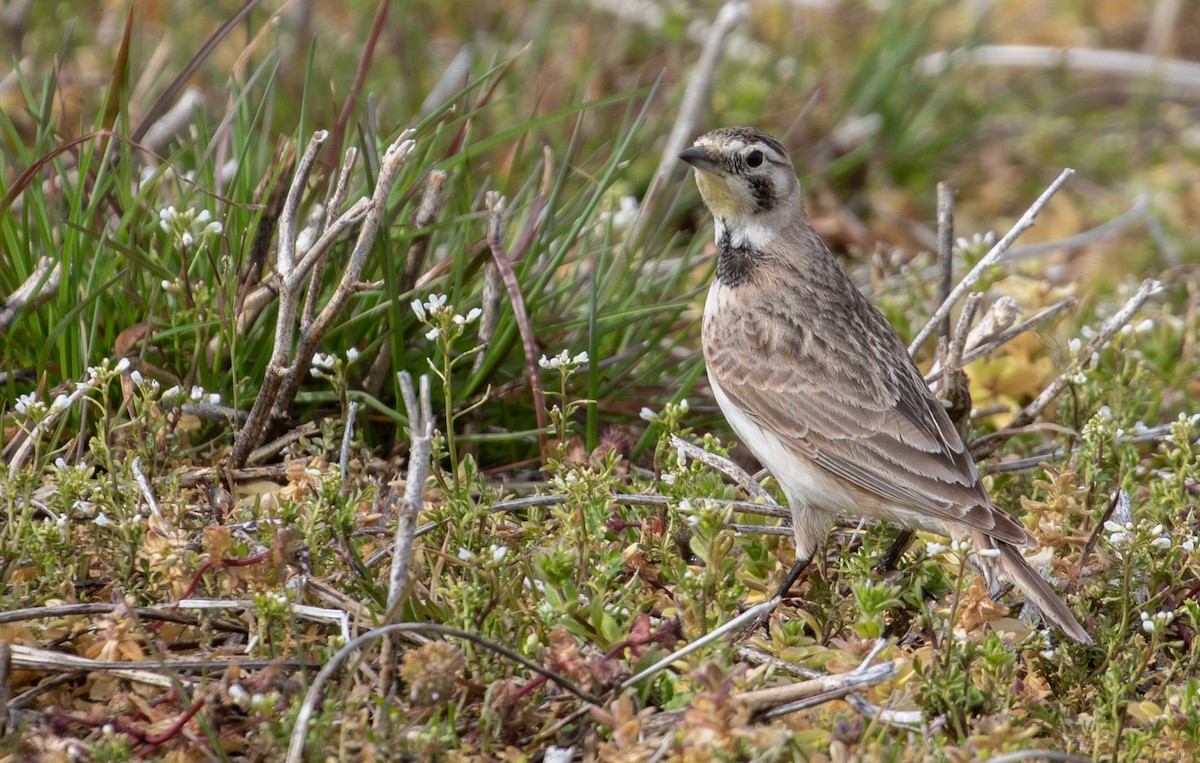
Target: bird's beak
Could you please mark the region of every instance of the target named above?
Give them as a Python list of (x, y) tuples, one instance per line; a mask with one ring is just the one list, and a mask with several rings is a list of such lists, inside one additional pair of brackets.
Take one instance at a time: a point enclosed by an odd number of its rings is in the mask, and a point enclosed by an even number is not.
[(719, 165), (712, 161), (709, 157), (706, 149), (700, 146), (693, 146), (686, 149), (679, 154), (678, 158), (699, 170), (715, 174), (723, 174)]

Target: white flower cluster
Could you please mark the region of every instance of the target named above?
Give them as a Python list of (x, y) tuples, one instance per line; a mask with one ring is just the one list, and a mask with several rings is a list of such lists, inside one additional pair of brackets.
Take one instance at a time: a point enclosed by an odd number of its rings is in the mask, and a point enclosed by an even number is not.
[(1150, 634), (1161, 633), (1175, 618), (1175, 613), (1168, 611), (1160, 611), (1152, 614), (1145, 611), (1140, 611), (1140, 618), (1143, 631)]
[[(1127, 521), (1121, 522), (1110, 519), (1103, 524), (1109, 542), (1116, 550), (1130, 545), (1136, 536), (1138, 530), (1133, 521)], [(1164, 550), (1170, 549), (1173, 544), (1169, 535), (1165, 534), (1165, 527), (1161, 524), (1157, 524), (1144, 533), (1150, 538), (1149, 544), (1156, 548)]]
[(415, 298), (411, 303), (411, 308), (418, 319), (431, 327), (424, 336), (431, 341), (435, 340), (440, 336), (447, 321), (458, 327), (464, 327), (478, 320), (483, 312), (478, 307), (470, 309), (465, 315), (456, 313), (453, 306), (448, 304), (446, 295), (434, 293), (425, 302)]
[[(931, 557), (950, 552), (960, 556), (971, 555), (973, 547), (973, 543), (969, 536), (957, 539), (953, 539), (948, 545), (937, 542), (927, 542), (926, 549), (927, 555)], [(994, 548), (990, 549), (982, 549), (974, 552), (976, 556), (986, 558), (997, 558), (1000, 553), (999, 549)]]
[(976, 233), (969, 239), (965, 237), (958, 237), (955, 242), (954, 247), (954, 253), (957, 254), (967, 251), (977, 251), (981, 253), (991, 249), (996, 240), (996, 233), (991, 231), (980, 233)]
[[(187, 400), (194, 403), (205, 402), (215, 405), (220, 404), (222, 398), (219, 393), (208, 393), (200, 386), (193, 385), (187, 396)], [(162, 399), (166, 402), (183, 396), (183, 391), (181, 387), (176, 385), (163, 392)]]
[(212, 213), (206, 209), (197, 212), (191, 209), (178, 210), (172, 205), (159, 211), (160, 227), (164, 232), (172, 236), (177, 245), (186, 248), (207, 237), (220, 235), (224, 228), (220, 222), (212, 220)]
[(541, 368), (553, 370), (558, 369), (571, 370), (581, 365), (589, 363), (589, 357), (586, 351), (580, 353), (572, 357), (568, 350), (562, 350), (559, 354), (553, 357), (542, 355), (538, 362)]

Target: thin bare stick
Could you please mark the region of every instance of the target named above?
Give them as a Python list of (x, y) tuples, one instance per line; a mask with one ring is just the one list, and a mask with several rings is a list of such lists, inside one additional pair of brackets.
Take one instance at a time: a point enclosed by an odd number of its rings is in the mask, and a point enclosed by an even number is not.
[(566, 678), (528, 659), (509, 648), (473, 633), (444, 625), (428, 623), (396, 623), (371, 630), (348, 643), (334, 654), (314, 678), (298, 712), (290, 739), (285, 763), (298, 763), (302, 760), (308, 727), (326, 684), (354, 652), (375, 640), (394, 633), (410, 632), (431, 633), (465, 639), (491, 650), (552, 681), (567, 691), (592, 705), (602, 705), (601, 699), (585, 691)]
[(656, 179), (665, 179), (679, 164), (678, 155), (694, 138), (701, 120), (709, 108), (716, 70), (721, 58), (725, 42), (732, 33), (749, 15), (750, 4), (742, 0), (735, 0), (723, 4), (710, 28), (700, 54), (690, 74), (687, 86), (682, 97), (677, 116), (665, 145), (663, 154), (655, 175)]
[(162, 514), (149, 482), (142, 470), (140, 456), (134, 458), (131, 464), (131, 470), (138, 485), (149, 507), (152, 514), (157, 517), (161, 518)]
[(1005, 254), (1000, 262), (1009, 263), (1039, 257), (1055, 251), (1078, 249), (1101, 240), (1118, 232), (1136, 221), (1149, 219), (1149, 194), (1139, 194), (1135, 199), (1130, 209), (1115, 218), (1084, 232), (1061, 239), (1015, 247)]
[[(938, 182), (937, 187), (938, 260), (940, 276), (938, 298), (943, 304), (950, 296), (953, 280), (954, 203), (953, 190), (947, 182)], [(951, 325), (948, 313), (940, 328), (942, 336), (949, 337)]]
[(345, 427), (342, 440), (339, 464), (340, 476), (344, 486), (348, 485), (348, 479), (349, 457), (353, 436), (358, 405), (358, 401), (351, 401), (348, 408)]
[[(1076, 303), (1074, 298), (1068, 297), (1053, 305), (1027, 320), (1000, 334), (989, 342), (985, 336), (982, 340), (988, 343), (971, 348), (975, 340), (970, 335), (967, 342), (968, 350), (961, 361), (965, 365), (989, 354), (1026, 331), (1062, 312)], [(931, 384), (941, 378), (942, 370), (939, 363), (925, 376), (925, 381)]]
[(406, 371), (398, 374), (412, 434), (412, 444), (408, 461), (408, 471), (396, 529), (387, 603), (387, 613), (383, 622), (390, 624), (395, 621), (406, 587), (413, 554), (412, 544), (418, 516), (424, 505), (424, 489), (430, 466), (432, 440), (434, 428), (429, 379), (427, 375), (420, 376), (420, 397), (414, 391), (411, 377)]
[(6, 333), (14, 320), (24, 310), (34, 310), (57, 294), (61, 279), (61, 263), (53, 262), (49, 257), (42, 256), (29, 276), (17, 289), (12, 292), (0, 307), (0, 334)]
[(980, 45), (967, 49), (935, 52), (918, 61), (917, 72), (926, 75), (936, 75), (955, 67), (970, 65), (991, 68), (1061, 69), (1072, 72), (1086, 72), (1129, 79), (1146, 78), (1160, 82), (1168, 97), (1193, 95), (1200, 87), (1200, 64), (1189, 61), (1156, 57), (1130, 51), (1090, 49), (1086, 48), (1030, 45)]
[[(430, 465), (434, 426), (429, 379), (427, 375), (420, 376), (420, 399), (414, 390), (411, 376), (406, 370), (397, 374), (409, 421), (412, 440), (408, 462), (408, 470), (393, 543), (386, 613), (382, 621), (385, 625), (398, 621), (402, 603), (406, 592), (413, 555), (417, 519), (424, 505), (424, 488)], [(389, 697), (393, 690), (393, 675), (397, 645), (392, 635), (382, 640), (378, 674), (377, 691), (379, 697)], [(375, 715), (374, 726), (379, 731), (387, 721), (387, 712), (382, 712)], [(384, 515), (390, 517), (395, 495), (395, 481)]]
[(750, 4), (742, 0), (734, 0), (723, 5), (710, 28), (696, 63), (691, 69), (676, 119), (667, 140), (651, 186), (645, 197), (630, 240), (639, 241), (643, 228), (651, 218), (645, 212), (653, 208), (672, 172), (679, 164), (678, 155), (696, 135), (700, 123), (709, 108), (717, 67), (721, 59), (726, 40), (749, 14)]
[[(702, 498), (692, 502), (722, 507), (729, 507), (739, 512), (774, 517), (790, 517), (790, 510), (772, 502), (767, 504), (744, 501), (709, 498)], [(562, 504), (567, 500), (567, 496), (560, 494), (534, 496), (497, 502), (492, 505), (491, 510), (495, 512), (519, 510), (536, 507)], [(674, 500), (665, 495), (644, 494), (615, 494), (610, 497), (611, 502), (618, 505), (637, 506), (669, 506)]]
[(777, 596), (747, 610), (740, 615), (693, 642), (679, 649), (638, 673), (624, 680), (616, 687), (615, 692), (634, 685), (660, 672), (678, 660), (739, 629), (744, 625), (770, 613), (780, 604), (781, 598)]
[(1042, 411), (1071, 383), (1071, 379), (1078, 370), (1086, 365), (1096, 353), (1137, 313), (1150, 297), (1162, 290), (1162, 286), (1158, 281), (1147, 279), (1141, 283), (1136, 291), (1120, 310), (1105, 320), (1093, 338), (1080, 352), (1074, 364), (1061, 373), (1003, 429), (991, 436), (983, 447), (973, 453), (976, 459), (986, 457), (997, 449), (1004, 438), (997, 436), (1003, 433), (1015, 433), (1033, 422)]
[(761, 500), (771, 505), (778, 505), (774, 498), (749, 474), (739, 466), (730, 460), (712, 453), (677, 436), (671, 435), (671, 444), (682, 455), (705, 464), (726, 475), (751, 498)]
[(763, 719), (770, 719), (845, 697), (852, 693), (894, 678), (898, 671), (895, 663), (889, 662), (860, 670), (856, 669), (846, 673), (823, 676), (783, 686), (743, 693), (735, 697), (740, 703), (749, 706), (752, 711), (762, 711)]
[(503, 246), (502, 239), (505, 199), (498, 192), (488, 191), (485, 198), (488, 214), (487, 240), (493, 259), (500, 273), (510, 299), (524, 350), (526, 369), (532, 393), (538, 430), (544, 430), (539, 434), (540, 454), (543, 460), (549, 455), (547, 451), (547, 437), (544, 431), (549, 425), (537, 358), (537, 349), (532, 327), (517, 277)]
[(1063, 170), (1053, 183), (1046, 189), (1005, 235), (961, 280), (942, 303), (914, 339), (908, 348), (910, 355), (914, 355), (925, 341), (948, 315), (960, 298), (981, 278), (983, 273), (1001, 259), (1016, 239), (1032, 226), (1037, 215), (1053, 196), (1075, 172), (1068, 168)]

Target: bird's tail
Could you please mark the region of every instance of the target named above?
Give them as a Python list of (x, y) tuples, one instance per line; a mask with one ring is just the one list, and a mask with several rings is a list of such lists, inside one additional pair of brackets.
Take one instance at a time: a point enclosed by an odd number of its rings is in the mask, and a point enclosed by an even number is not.
[(1083, 644), (1093, 643), (1089, 635), (1078, 622), (1070, 610), (1049, 584), (1025, 559), (1016, 546), (985, 536), (981, 533), (973, 533), (976, 549), (996, 548), (1000, 551), (999, 557), (994, 560), (999, 569), (1000, 575), (1009, 580), (1028, 597), (1046, 619), (1072, 639)]

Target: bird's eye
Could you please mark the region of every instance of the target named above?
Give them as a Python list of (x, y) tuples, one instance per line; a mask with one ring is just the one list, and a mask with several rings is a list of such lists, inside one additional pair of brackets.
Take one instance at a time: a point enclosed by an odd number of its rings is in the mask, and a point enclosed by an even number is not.
[(764, 156), (762, 152), (758, 150), (753, 150), (746, 155), (746, 163), (751, 168), (756, 168), (762, 165), (764, 158)]

